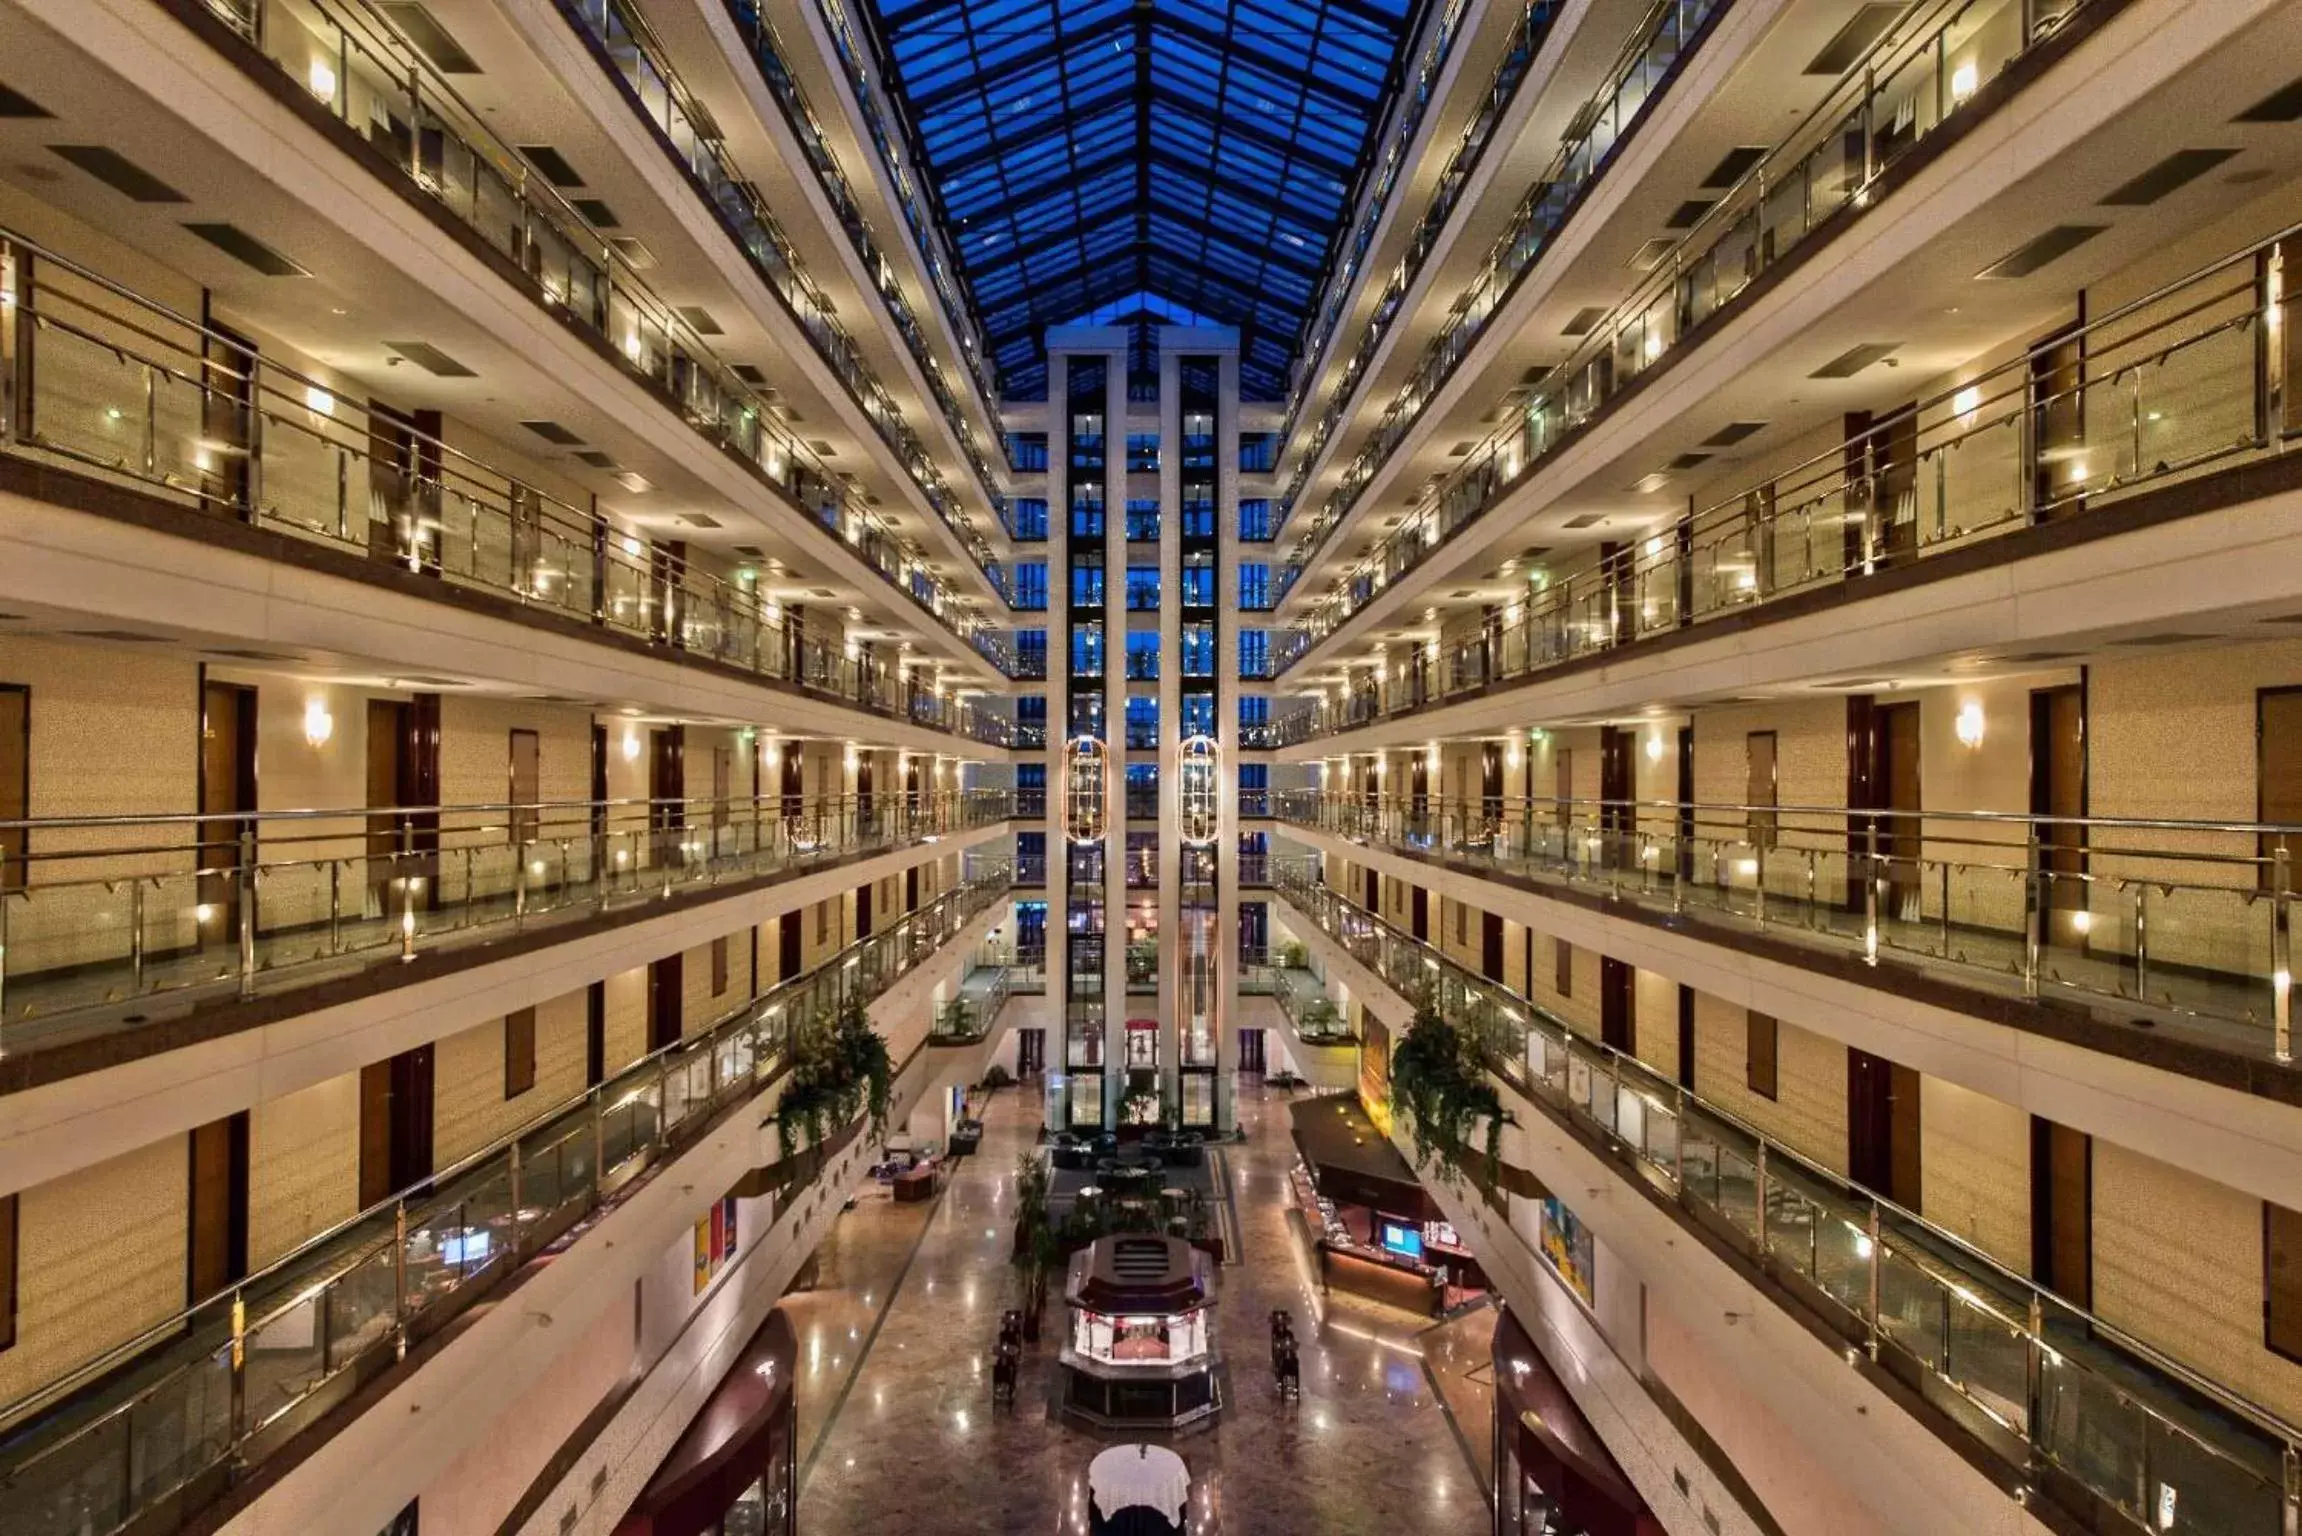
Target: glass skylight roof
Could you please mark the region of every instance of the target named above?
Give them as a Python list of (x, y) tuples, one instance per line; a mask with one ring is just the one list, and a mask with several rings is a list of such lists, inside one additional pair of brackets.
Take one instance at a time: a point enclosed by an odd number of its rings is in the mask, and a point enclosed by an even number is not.
[(877, 0), (873, 18), (1008, 395), (1028, 399), (1045, 393), (1044, 327), (1100, 318), (1192, 316), (1241, 329), (1243, 392), (1250, 398), (1280, 398), (1292, 358), (1418, 6), (1413, 0)]

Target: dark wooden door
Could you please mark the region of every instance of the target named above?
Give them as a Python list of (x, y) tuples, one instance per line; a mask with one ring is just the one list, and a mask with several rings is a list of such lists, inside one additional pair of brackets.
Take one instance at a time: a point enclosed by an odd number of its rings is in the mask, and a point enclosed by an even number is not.
[(1492, 834), (1499, 826), (1503, 815), (1504, 772), (1502, 743), (1490, 741), (1482, 744), (1480, 761), (1481, 801), (1480, 814), (1485, 827), (1483, 835)]
[[(23, 820), (30, 817), (30, 691), (24, 686), (0, 684), (0, 822)], [(0, 829), (0, 893), (24, 888), (27, 882), (28, 836), (22, 829)]]
[(1504, 978), (1504, 921), (1500, 914), (1482, 911), (1480, 915), (1481, 937), (1482, 973), (1485, 978), (1500, 983)]
[(362, 1068), (359, 1164), (360, 1202), (364, 1209), (428, 1180), (433, 1168), (434, 1087), (434, 1046), (427, 1044)]
[(915, 864), (906, 868), (904, 878), (904, 909), (907, 914), (918, 911), (920, 888), (920, 867)]
[(2076, 330), (2035, 343), (2029, 366), (2030, 412), (2035, 457), (2032, 466), (2034, 516), (2041, 522), (2075, 515), (2085, 509), (2082, 451), (2085, 445), (2083, 377), (2085, 352), (2083, 334)]
[(873, 930), (873, 911), (875, 886), (869, 882), (856, 888), (855, 895), (855, 907), (856, 917), (855, 938), (860, 939), (869, 937)]
[(778, 981), (786, 981), (799, 974), (804, 965), (803, 944), (802, 912), (795, 910), (781, 914), (778, 927)]
[(685, 794), (685, 727), (678, 725), (659, 727), (649, 737), (649, 822), (654, 864), (659, 867), (680, 861), (679, 848), (687, 822)]
[(1848, 1051), (1849, 1175), (1854, 1182), (1911, 1210), (1919, 1209), (1921, 1183), (1920, 1150), (1920, 1076), (1912, 1069), (1851, 1047)]
[(1675, 862), (1681, 879), (1692, 880), (1695, 875), (1695, 840), (1697, 829), (1695, 808), (1695, 734), (1693, 725), (1678, 727), (1676, 745), (1676, 771), (1674, 796), (1678, 804), (1674, 815), (1676, 836)]
[[(2302, 824), (2302, 688), (2263, 689), (2258, 695), (2258, 799), (2257, 818), (2261, 823)], [(2286, 852), (2287, 890), (2302, 889), (2302, 839), (2273, 833), (2261, 834), (2262, 886), (2270, 890), (2277, 877), (2277, 855), (2282, 848)]]
[(679, 1041), (683, 1033), (682, 1015), (684, 991), (683, 954), (675, 953), (651, 962), (648, 973), (647, 1016), (649, 1048), (652, 1051)]
[(248, 1274), (249, 1188), (249, 1114), (245, 1111), (198, 1127), (190, 1133), (187, 1305), (196, 1305), (211, 1298)]
[(1037, 1075), (1045, 1070), (1045, 1030), (1041, 1028), (1024, 1028), (1018, 1030), (1018, 1075), (1026, 1077)]
[(2082, 949), (2087, 942), (2081, 915), (2090, 910), (2086, 880), (2088, 833), (2081, 819), (2087, 813), (2086, 696), (2083, 684), (2034, 691), (2030, 698), (2030, 769), (2029, 808), (2033, 815), (2053, 819), (2039, 827), (2039, 869), (2044, 881), (2045, 943)]
[(430, 410), (403, 413), (372, 399), (368, 408), (370, 518), (368, 534), (370, 553), (411, 570), (437, 574), (440, 567), (441, 412)]
[(1601, 729), (1601, 819), (1603, 856), (1609, 868), (1635, 868), (1636, 852), (1634, 847), (1635, 803), (1634, 749), (1637, 733), (1609, 726)]
[(242, 834), (254, 829), (242, 816), (257, 809), (257, 689), (228, 683), (205, 682), (202, 689), (200, 778), (198, 788), (201, 816), (200, 853), (199, 901), (211, 914), (198, 933), (202, 946), (237, 944)]
[(1266, 1044), (1264, 1031), (1259, 1028), (1242, 1028), (1238, 1033), (1238, 1072), (1261, 1077), (1266, 1071)]
[(2091, 1136), (2035, 1115), (2031, 1120), (2032, 1278), (2055, 1294), (2080, 1307), (2091, 1309)]
[(1427, 888), (1417, 885), (1410, 887), (1410, 904), (1411, 934), (1417, 941), (1428, 941), (1429, 905)]
[(1610, 956), (1601, 956), (1601, 1030), (1604, 1043), (1626, 1053), (1636, 1053), (1636, 969), (1628, 963)]
[(202, 367), (203, 376), (201, 494), (211, 509), (247, 516), (251, 510), (255, 364), (258, 351), (253, 343), (218, 324), (210, 314), (205, 321)]
[(604, 1081), (606, 1073), (606, 987), (604, 981), (595, 981), (586, 988), (586, 1086), (596, 1086)]

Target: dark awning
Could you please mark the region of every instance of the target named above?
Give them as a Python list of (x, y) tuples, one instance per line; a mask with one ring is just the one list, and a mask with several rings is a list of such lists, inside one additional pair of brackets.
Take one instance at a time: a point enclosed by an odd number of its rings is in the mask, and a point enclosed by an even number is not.
[(1315, 1186), (1328, 1199), (1414, 1220), (1427, 1220), (1439, 1215), (1407, 1161), (1372, 1122), (1353, 1095), (1299, 1100), (1290, 1106), (1295, 1144), (1312, 1170)]
[(788, 1317), (778, 1307), (746, 1343), (741, 1354), (689, 1424), (616, 1529), (616, 1536), (690, 1536), (712, 1529), (745, 1488), (771, 1465), (775, 1428), (789, 1402), (796, 1373), (796, 1340)]
[(1517, 1458), (1530, 1477), (1551, 1497), (1575, 1528), (1596, 1536), (1662, 1536), (1663, 1529), (1560, 1380), (1507, 1306), (1499, 1317), (1491, 1349), (1498, 1416), (1509, 1422)]

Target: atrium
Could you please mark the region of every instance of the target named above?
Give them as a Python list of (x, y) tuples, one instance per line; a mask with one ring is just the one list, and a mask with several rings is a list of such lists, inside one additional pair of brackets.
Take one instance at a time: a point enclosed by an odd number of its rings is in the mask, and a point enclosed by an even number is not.
[(0, 1536), (1176, 1536), (2302, 1536), (2302, 1091), (2291, 1004), (2302, 841), (2302, 218), (2302, 0), (0, 0)]

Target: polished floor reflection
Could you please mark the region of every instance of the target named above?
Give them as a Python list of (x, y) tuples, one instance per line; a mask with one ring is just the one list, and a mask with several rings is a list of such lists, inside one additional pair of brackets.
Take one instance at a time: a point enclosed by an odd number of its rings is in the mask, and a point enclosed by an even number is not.
[[(1005, 1091), (993, 1099), (981, 1154), (962, 1163), (914, 1249), (904, 1208), (867, 1201), (844, 1217), (826, 1250), (820, 1290), (794, 1299), (802, 1359), (800, 1528), (814, 1536), (896, 1531), (920, 1533), (1085, 1531), (1085, 1467), (1109, 1440), (1050, 1416), (1046, 1405), (1055, 1344), (1046, 1338), (1028, 1352), (1015, 1408), (992, 1408), (988, 1361), (1002, 1308), (1012, 1305), (1017, 1283), (1007, 1261), (1014, 1158), (1033, 1138), (1036, 1098)], [(1484, 1356), (1493, 1314), (1484, 1311), (1435, 1330), (1415, 1319), (1338, 1299), (1324, 1313), (1285, 1227), (1284, 1178), (1294, 1158), (1282, 1093), (1248, 1089), (1240, 1109), (1249, 1140), (1223, 1150), (1223, 1175), (1242, 1236), (1242, 1261), (1220, 1269), (1217, 1340), (1227, 1359), (1227, 1407), (1210, 1428), (1173, 1441), (1193, 1473), (1192, 1531), (1240, 1536), (1469, 1536), (1488, 1527), (1482, 1477), (1470, 1461), (1489, 1435), (1479, 1383), (1467, 1373)], [(1268, 1365), (1269, 1311), (1291, 1308), (1302, 1343), (1301, 1402), (1278, 1403)], [(891, 1300), (877, 1288), (900, 1270)]]

